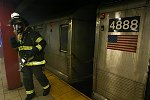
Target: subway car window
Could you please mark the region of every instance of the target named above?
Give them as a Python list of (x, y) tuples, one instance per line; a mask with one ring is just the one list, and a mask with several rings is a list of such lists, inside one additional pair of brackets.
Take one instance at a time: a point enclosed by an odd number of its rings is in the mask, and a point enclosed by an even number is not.
[(67, 52), (68, 36), (68, 25), (60, 25), (60, 51), (63, 52)]

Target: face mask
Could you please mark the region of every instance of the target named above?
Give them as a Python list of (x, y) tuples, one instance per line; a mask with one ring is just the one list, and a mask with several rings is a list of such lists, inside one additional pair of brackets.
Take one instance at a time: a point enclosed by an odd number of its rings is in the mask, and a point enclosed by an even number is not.
[(24, 26), (20, 24), (17, 24), (13, 25), (14, 32), (18, 34), (23, 32), (24, 30)]

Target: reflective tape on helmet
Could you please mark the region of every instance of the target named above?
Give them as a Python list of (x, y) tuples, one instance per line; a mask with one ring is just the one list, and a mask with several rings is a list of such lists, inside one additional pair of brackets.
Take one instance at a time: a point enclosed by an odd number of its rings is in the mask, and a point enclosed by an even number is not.
[(42, 46), (39, 44), (35, 46), (37, 47), (39, 51), (42, 50)]
[(38, 37), (35, 42), (38, 43), (42, 40), (43, 40), (42, 37)]
[(31, 91), (26, 91), (26, 94), (30, 94), (34, 93), (34, 90), (29, 90)]
[(19, 51), (24, 50), (32, 50), (33, 47), (31, 46), (20, 46), (18, 47)]
[(45, 89), (49, 88), (49, 83), (47, 86), (43, 87), (43, 89)]
[(38, 65), (42, 65), (46, 63), (46, 61), (44, 60), (40, 61), (36, 61), (28, 62), (24, 65), (29, 66)]

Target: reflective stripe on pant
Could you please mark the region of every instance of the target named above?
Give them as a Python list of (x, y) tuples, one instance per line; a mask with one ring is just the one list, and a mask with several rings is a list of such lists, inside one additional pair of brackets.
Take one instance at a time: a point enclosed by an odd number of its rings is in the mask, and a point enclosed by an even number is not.
[(26, 94), (30, 94), (34, 93), (34, 90), (29, 90), (31, 91), (26, 91)]
[(43, 89), (46, 89), (50, 87), (49, 83), (47, 86), (43, 87)]
[(43, 66), (29, 66), (31, 67), (28, 66), (26, 67), (24, 67), (23, 70), (23, 80), (24, 86), (27, 92), (28, 91), (34, 90), (33, 78), (33, 74), (34, 74), (36, 78), (39, 82), (41, 85), (42, 86), (44, 87), (42, 88), (47, 87), (48, 89), (49, 85), (49, 82), (47, 78), (43, 72), (42, 69)]

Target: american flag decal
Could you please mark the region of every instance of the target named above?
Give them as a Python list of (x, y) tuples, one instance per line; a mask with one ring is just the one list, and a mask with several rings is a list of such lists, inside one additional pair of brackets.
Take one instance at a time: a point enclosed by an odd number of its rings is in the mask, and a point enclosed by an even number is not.
[(138, 37), (138, 35), (108, 35), (107, 49), (117, 50), (131, 52), (136, 52)]

